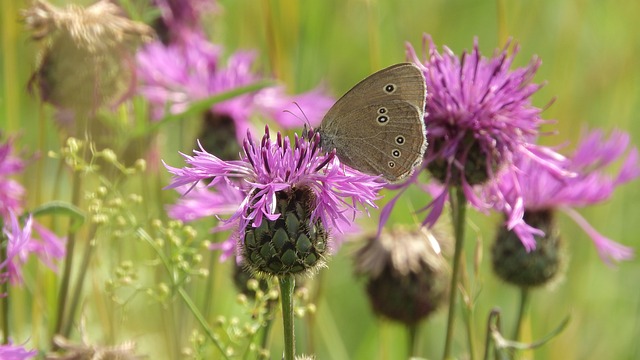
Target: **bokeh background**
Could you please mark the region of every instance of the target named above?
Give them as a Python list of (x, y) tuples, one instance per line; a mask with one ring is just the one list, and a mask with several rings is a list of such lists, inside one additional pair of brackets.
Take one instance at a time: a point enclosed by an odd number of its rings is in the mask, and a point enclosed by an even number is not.
[[(534, 96), (534, 105), (544, 108), (552, 98), (556, 102), (543, 112), (544, 118), (557, 121), (543, 128), (550, 133), (540, 140), (546, 145), (574, 143), (585, 128), (621, 129), (630, 132), (633, 144), (640, 144), (640, 25), (640, 1), (609, 2), (574, 0), (463, 1), (287, 0), (220, 0), (216, 13), (203, 14), (212, 40), (223, 45), (229, 53), (241, 49), (257, 50), (259, 67), (286, 83), (291, 92), (302, 92), (322, 83), (337, 97), (374, 70), (405, 60), (405, 41), (420, 49), (423, 33), (430, 33), (437, 45), (446, 45), (456, 53), (471, 48), (475, 36), (485, 56), (504, 46), (509, 37), (521, 47), (514, 66), (527, 64), (534, 55), (543, 60), (534, 81), (548, 84)], [(531, 312), (525, 327), (525, 339), (539, 339), (570, 315), (570, 324), (561, 334), (540, 349), (522, 354), (527, 359), (640, 359), (640, 262), (633, 260), (610, 267), (601, 262), (589, 237), (572, 221), (561, 214), (557, 217), (570, 261), (564, 278), (552, 287), (536, 290), (532, 296)], [(319, 290), (311, 329), (306, 321), (298, 321), (299, 352), (314, 351), (318, 359), (394, 359), (403, 354), (407, 338), (403, 327), (373, 317), (360, 280), (353, 276), (351, 255), (361, 242), (357, 237), (338, 252), (314, 282)], [(26, 84), (36, 65), (36, 47), (29, 39), (19, 19), (18, 10), (29, 5), (27, 0), (6, 0), (0, 6), (0, 129), (6, 133), (21, 132), (20, 147), (43, 154), (60, 148), (60, 141), (50, 120), (51, 110), (26, 93)], [(473, 316), (477, 355), (481, 354), (489, 309), (500, 306), (505, 329), (510, 330), (517, 308), (517, 290), (501, 283), (492, 275), (487, 252), (500, 217), (471, 212), (467, 226), (466, 257), (471, 270), (476, 244), (480, 244), (484, 254), (476, 287), (480, 290)], [(640, 185), (634, 182), (619, 189), (608, 203), (579, 211), (603, 235), (639, 249)], [(129, 313), (119, 318), (117, 339), (133, 339), (150, 358), (165, 358), (167, 354), (156, 317), (161, 308), (144, 299), (130, 304)], [(181, 163), (176, 151), (191, 151), (197, 119), (187, 119), (161, 131), (164, 160), (178, 167)], [(229, 275), (230, 263), (216, 264), (211, 279), (215, 290), (210, 315), (239, 313)], [(25, 302), (14, 302), (17, 328), (38, 343), (38, 327), (46, 318), (47, 300), (44, 305), (27, 302), (29, 288), (22, 290)], [(426, 358), (441, 357), (447, 311), (439, 311), (421, 328), (421, 355)], [(428, 197), (416, 191), (405, 195), (391, 221), (415, 226), (416, 218), (411, 211), (428, 203)], [(35, 170), (28, 168), (23, 180), (30, 191), (41, 185), (49, 189), (56, 162), (43, 155), (45, 179), (34, 179)], [(41, 275), (34, 284), (43, 284), (45, 299), (55, 294), (55, 276)], [(461, 321), (458, 322), (454, 353), (463, 355), (466, 343)], [(90, 314), (97, 300), (105, 296), (88, 284), (86, 307)], [(273, 358), (279, 358), (281, 329), (277, 323), (273, 333)], [(89, 326), (89, 337), (100, 337), (99, 325), (99, 320)], [(361, 224), (366, 230), (374, 229), (376, 212)], [(40, 200), (30, 198), (31, 202), (46, 200), (50, 192), (42, 191)], [(88, 281), (103, 281), (99, 275)], [(68, 2), (52, 1), (60, 6)]]

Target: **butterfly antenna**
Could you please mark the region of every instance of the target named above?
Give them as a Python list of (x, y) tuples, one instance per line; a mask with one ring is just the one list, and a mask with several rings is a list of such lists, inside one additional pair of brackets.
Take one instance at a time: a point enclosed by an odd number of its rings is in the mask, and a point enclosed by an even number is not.
[(304, 118), (302, 118), (296, 114), (289, 110), (284, 110), (285, 113), (288, 113), (300, 120), (303, 120), (305, 124), (304, 125), (303, 129), (302, 136), (306, 138), (309, 133), (309, 129), (313, 129), (305, 113), (296, 101), (293, 102), (298, 109), (302, 114)]

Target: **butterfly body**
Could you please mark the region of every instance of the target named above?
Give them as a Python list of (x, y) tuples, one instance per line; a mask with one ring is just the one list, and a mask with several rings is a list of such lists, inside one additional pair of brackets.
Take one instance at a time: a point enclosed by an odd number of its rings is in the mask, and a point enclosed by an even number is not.
[(380, 175), (390, 182), (397, 182), (410, 175), (422, 161), (427, 146), (424, 113), (426, 94), (425, 80), (421, 70), (413, 64), (404, 63), (394, 65), (379, 71), (366, 78), (356, 85), (334, 104), (324, 117), (319, 129), (321, 146), (326, 151), (334, 150), (342, 163), (359, 171), (373, 175)]

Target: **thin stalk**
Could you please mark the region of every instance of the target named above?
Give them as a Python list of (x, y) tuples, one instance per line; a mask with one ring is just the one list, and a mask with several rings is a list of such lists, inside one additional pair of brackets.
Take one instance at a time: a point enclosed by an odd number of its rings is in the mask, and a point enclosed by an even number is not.
[(512, 341), (519, 341), (521, 330), (523, 320), (527, 313), (528, 312), (530, 293), (529, 287), (524, 286), (520, 288), (520, 302), (519, 306), (518, 315), (515, 326)]
[(407, 358), (412, 358), (417, 356), (416, 350), (416, 346), (418, 337), (419, 327), (419, 323), (418, 322), (406, 325), (408, 338), (407, 347)]
[(268, 349), (268, 344), (270, 332), (271, 329), (273, 324), (273, 314), (272, 305), (268, 305), (270, 308), (269, 312), (270, 312), (269, 316), (266, 321), (265, 325), (262, 332), (261, 339), (261, 349)]
[[(218, 261), (218, 256), (216, 252), (210, 250), (209, 258), (208, 277), (205, 289), (203, 303), (204, 315), (206, 319), (209, 319), (213, 305), (214, 280), (215, 268)], [(217, 234), (213, 234), (213, 241), (216, 242), (218, 241)]]
[(183, 300), (189, 309), (206, 332), (207, 336), (212, 340), (214, 344), (220, 351), (225, 359), (229, 359), (221, 344), (219, 343), (218, 338), (213, 331), (206, 321), (206, 320), (197, 307), (191, 298), (188, 294), (182, 287), (178, 287), (178, 291)]
[(294, 329), (293, 295), (295, 284), (295, 277), (291, 274), (286, 274), (278, 278), (280, 284), (282, 308), (284, 335), (284, 360), (294, 360), (295, 352)]
[(95, 244), (93, 238), (96, 235), (97, 227), (94, 223), (90, 230), (88, 238), (87, 236), (88, 241), (85, 247), (75, 286), (72, 292), (71, 301), (66, 320), (63, 325), (61, 334), (66, 338), (68, 338), (70, 334), (76, 312), (82, 292), (84, 280), (86, 276)]
[[(56, 322), (54, 334), (60, 334), (62, 329), (64, 319), (72, 269), (73, 262), (76, 236), (77, 232), (70, 232), (67, 238), (66, 252), (62, 279), (58, 296), (58, 301)], [(80, 202), (82, 177), (80, 171), (74, 170), (71, 186), (72, 190), (72, 204), (77, 206)], [(69, 229), (71, 229), (75, 220), (70, 218)], [(57, 349), (58, 347), (53, 341), (53, 336), (52, 339), (52, 345), (53, 349)]]
[[(10, 298), (8, 293), (9, 289), (8, 285), (9, 279), (5, 278), (6, 279), (0, 279), (1, 284), (0, 291), (0, 300), (2, 304), (0, 309), (2, 320), (1, 328), (3, 336), (2, 340), (2, 344), (9, 344), (9, 310), (10, 306), (9, 301)], [(1, 230), (3, 227), (3, 222), (0, 217), (0, 264), (2, 264), (8, 257), (7, 253), (8, 249), (8, 239)], [(8, 273), (6, 273), (1, 276), (8, 275)]]
[(455, 245), (452, 274), (450, 285), (450, 294), (445, 347), (443, 357), (445, 360), (450, 358), (456, 309), (456, 301), (458, 292), (457, 287), (460, 269), (461, 254), (462, 254), (464, 238), (464, 229), (466, 206), (466, 198), (461, 187), (455, 187), (450, 190), (450, 198), (452, 219), (454, 227)]

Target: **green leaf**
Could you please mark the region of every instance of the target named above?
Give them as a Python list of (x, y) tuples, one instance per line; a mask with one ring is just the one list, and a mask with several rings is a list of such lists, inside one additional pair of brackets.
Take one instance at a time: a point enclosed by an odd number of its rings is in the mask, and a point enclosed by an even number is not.
[(77, 231), (84, 223), (86, 218), (84, 212), (77, 207), (69, 203), (60, 201), (51, 201), (36, 208), (29, 212), (35, 217), (49, 215), (63, 215), (67, 216), (73, 220), (71, 224), (70, 233)]

